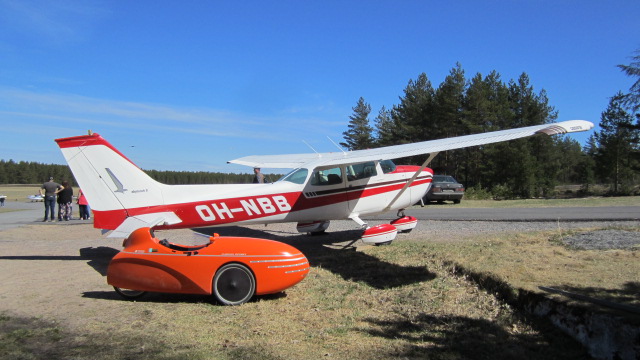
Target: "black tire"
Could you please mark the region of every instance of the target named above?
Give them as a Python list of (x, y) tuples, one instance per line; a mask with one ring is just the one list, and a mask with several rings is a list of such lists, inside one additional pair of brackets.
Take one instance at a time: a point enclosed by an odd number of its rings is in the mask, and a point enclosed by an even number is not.
[(393, 240), (390, 240), (390, 241), (378, 243), (374, 243), (374, 246), (384, 246), (389, 245), (391, 244)]
[(456, 199), (454, 200), (453, 201), (454, 204), (458, 204), (462, 201), (460, 199)]
[(224, 305), (240, 305), (250, 300), (254, 295), (256, 287), (255, 277), (249, 268), (241, 264), (235, 263), (223, 265), (216, 273), (213, 280), (213, 293), (217, 300)]
[(114, 290), (120, 295), (124, 298), (129, 300), (138, 298), (142, 296), (147, 293), (144, 291), (137, 290), (125, 289), (119, 288), (114, 286)]

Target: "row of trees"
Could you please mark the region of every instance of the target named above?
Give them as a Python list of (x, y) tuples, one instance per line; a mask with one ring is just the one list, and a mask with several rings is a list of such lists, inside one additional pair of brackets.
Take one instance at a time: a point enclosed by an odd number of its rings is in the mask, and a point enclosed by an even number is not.
[(56, 182), (69, 181), (75, 186), (75, 180), (68, 166), (64, 165), (48, 164), (43, 164), (35, 162), (29, 162), (21, 161), (19, 162), (0, 160), (0, 184), (36, 184), (48, 181), (49, 177), (53, 177)]
[[(602, 130), (594, 134), (583, 150), (576, 140), (566, 137), (535, 137), (472, 148), (449, 151), (439, 154), (430, 165), (436, 173), (453, 175), (467, 187), (491, 191), (498, 189), (508, 197), (548, 196), (552, 193), (556, 184), (583, 184), (585, 191), (589, 191), (589, 185), (596, 182), (611, 183), (613, 193), (629, 192), (639, 179), (638, 138), (639, 132), (637, 106), (628, 94), (619, 93), (613, 97), (600, 122)], [(414, 80), (410, 80), (399, 103), (389, 110), (383, 106), (371, 122), (371, 106), (361, 97), (355, 105), (341, 145), (353, 150), (451, 137), (510, 128), (543, 124), (555, 121), (558, 114), (550, 104), (545, 91), (535, 92), (526, 73), (506, 83), (501, 80), (500, 74), (494, 71), (485, 76), (478, 74), (467, 80), (461, 65), (457, 64), (437, 88), (433, 87), (426, 74), (422, 73)], [(424, 158), (400, 159), (404, 163), (422, 163)]]
[[(68, 166), (64, 165), (48, 164), (21, 161), (19, 162), (0, 160), (0, 184), (37, 184), (45, 182), (52, 176), (56, 182), (70, 181), (73, 186), (78, 186)], [(156, 180), (166, 184), (216, 184), (249, 183), (254, 179), (252, 174), (217, 173), (207, 172), (165, 171), (149, 170), (146, 173)]]

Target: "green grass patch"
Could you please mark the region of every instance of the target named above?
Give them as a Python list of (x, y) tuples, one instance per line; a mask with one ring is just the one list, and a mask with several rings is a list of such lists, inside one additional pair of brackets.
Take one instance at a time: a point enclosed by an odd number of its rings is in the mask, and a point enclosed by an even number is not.
[(450, 206), (468, 208), (519, 208), (554, 207), (593, 207), (616, 206), (640, 206), (640, 197), (636, 196), (629, 196), (625, 197), (596, 197), (565, 199), (531, 199), (509, 200), (469, 200), (463, 199), (460, 204), (452, 204), (448, 203), (444, 206)]

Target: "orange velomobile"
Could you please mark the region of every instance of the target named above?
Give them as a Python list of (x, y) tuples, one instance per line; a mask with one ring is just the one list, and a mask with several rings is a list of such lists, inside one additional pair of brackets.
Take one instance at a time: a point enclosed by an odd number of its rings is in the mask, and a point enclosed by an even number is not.
[(280, 292), (300, 282), (309, 273), (309, 264), (307, 258), (297, 249), (287, 244), (266, 239), (235, 237), (221, 237), (216, 234), (204, 245), (189, 246), (176, 244), (155, 238), (149, 227), (144, 227), (133, 232), (123, 243), (124, 249), (111, 260), (107, 274), (107, 281), (118, 293), (126, 298), (135, 298), (149, 291), (156, 292), (198, 294), (213, 294), (220, 303), (227, 305), (237, 305), (245, 303), (255, 295), (270, 294)]

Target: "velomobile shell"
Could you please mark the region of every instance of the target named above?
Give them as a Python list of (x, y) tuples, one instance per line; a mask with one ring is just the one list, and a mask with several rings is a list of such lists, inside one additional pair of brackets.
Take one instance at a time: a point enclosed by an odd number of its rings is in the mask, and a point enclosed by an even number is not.
[(298, 250), (290, 245), (275, 241), (255, 238), (229, 237), (213, 237), (209, 244), (194, 246), (177, 245), (162, 241), (152, 236), (149, 227), (135, 230), (124, 242), (125, 248), (112, 259), (107, 272), (107, 281), (110, 285), (120, 288), (159, 292), (199, 294), (212, 294), (212, 281), (216, 272), (222, 265), (230, 263), (241, 263), (250, 268), (256, 279), (256, 295), (280, 292), (300, 282), (309, 273), (309, 263), (305, 256)]

